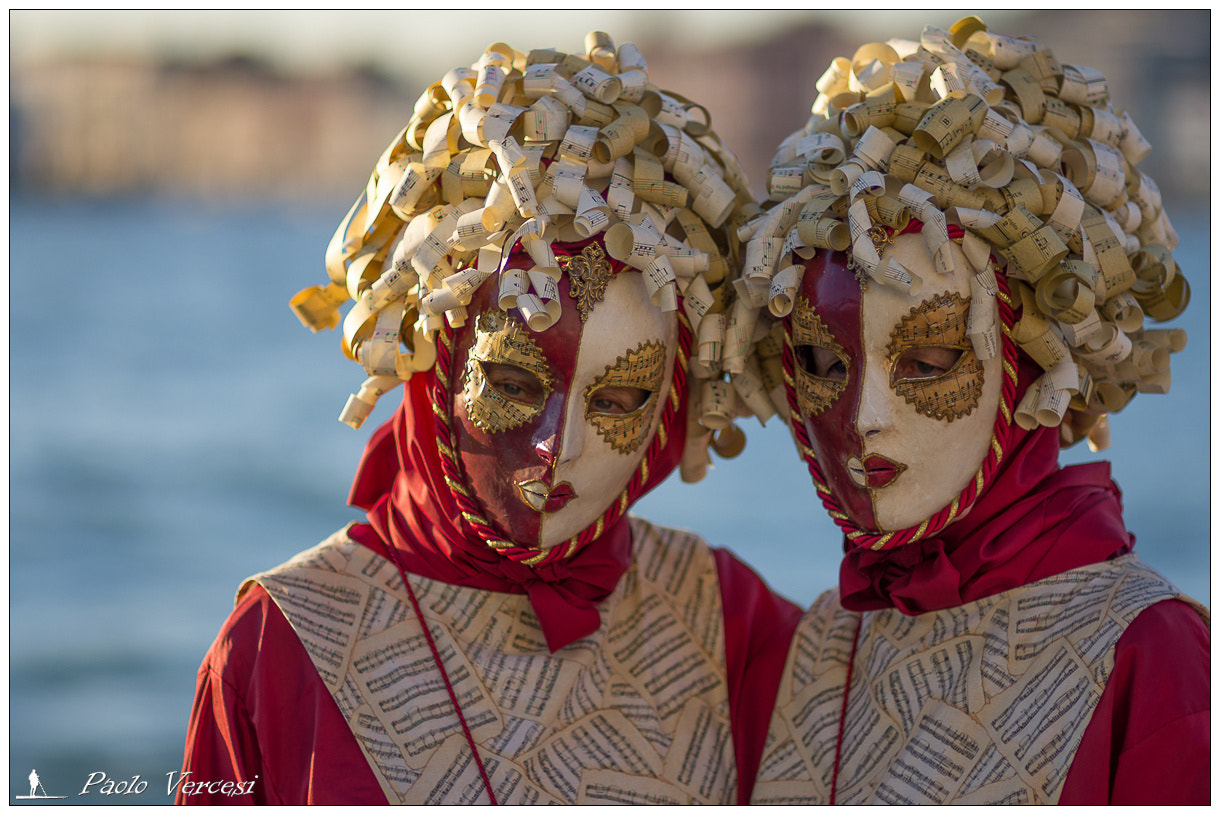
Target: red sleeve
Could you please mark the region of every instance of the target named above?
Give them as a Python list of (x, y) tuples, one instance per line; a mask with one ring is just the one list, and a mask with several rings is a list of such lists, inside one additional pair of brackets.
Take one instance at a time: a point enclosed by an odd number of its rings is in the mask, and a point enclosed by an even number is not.
[(772, 592), (758, 575), (726, 550), (713, 549), (717, 568), (725, 623), (727, 672), (729, 684), (730, 712), (739, 782), (738, 804), (748, 804), (757, 774), (781, 677), (787, 658), (789, 646), (803, 611), (790, 601)]
[(214, 642), (199, 670), (196, 695), (187, 735), (183, 769), (175, 791), (177, 804), (384, 804), (388, 802), (349, 727), (289, 623), (265, 591), (256, 585), (241, 599)]
[(1158, 603), (1141, 612), (1120, 637), (1115, 650), (1115, 666), (1071, 766), (1059, 801), (1060, 805), (1178, 805), (1210, 803), (1210, 635), (1208, 626), (1193, 607), (1172, 599)]

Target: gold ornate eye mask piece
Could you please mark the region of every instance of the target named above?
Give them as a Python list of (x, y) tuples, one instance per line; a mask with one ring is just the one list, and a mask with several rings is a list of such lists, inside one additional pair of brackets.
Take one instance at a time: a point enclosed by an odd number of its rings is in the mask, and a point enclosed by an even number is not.
[[(469, 418), (479, 429), (490, 433), (501, 432), (517, 427), (538, 415), (552, 388), (552, 377), (543, 353), (519, 321), (504, 312), (492, 311), (478, 315), (475, 324), (475, 337), (465, 369), (463, 393)], [(490, 385), (486, 378), (481, 362), (511, 365), (533, 373), (542, 384), (544, 393), (541, 403), (536, 405), (512, 400)]]
[[(840, 380), (817, 376), (797, 364), (795, 368), (795, 388), (798, 405), (805, 416), (816, 416), (828, 409), (848, 386), (847, 378)], [(832, 351), (847, 368), (847, 357), (845, 349), (835, 340), (827, 327), (807, 300), (801, 297), (793, 311), (793, 348), (813, 345)]]
[[(614, 364), (607, 366), (604, 372), (585, 391), (586, 414), (598, 433), (615, 451), (630, 456), (643, 444), (650, 426), (656, 395), (664, 385), (664, 371), (667, 357), (666, 346), (658, 340), (641, 344), (619, 358)], [(590, 403), (596, 392), (605, 387), (631, 387), (650, 391), (651, 395), (635, 410), (625, 414), (600, 414), (591, 412)]]
[(894, 329), (887, 351), (891, 369), (902, 354), (913, 348), (934, 346), (962, 350), (958, 360), (948, 372), (937, 377), (925, 379), (907, 379), (892, 383), (893, 389), (921, 414), (950, 422), (971, 413), (978, 403), (982, 392), (984, 377), (983, 365), (974, 353), (967, 332), (969, 300), (956, 293), (949, 292), (925, 301), (913, 309)]

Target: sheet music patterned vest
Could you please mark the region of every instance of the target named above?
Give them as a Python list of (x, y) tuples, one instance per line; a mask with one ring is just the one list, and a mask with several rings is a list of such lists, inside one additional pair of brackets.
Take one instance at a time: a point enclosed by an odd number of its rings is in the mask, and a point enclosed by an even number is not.
[[(689, 533), (662, 528), (631, 518), (635, 559), (613, 593), (601, 604), (602, 624), (596, 633), (550, 654), (527, 596), (456, 586), (411, 575), (410, 579), (500, 804), (732, 804), (737, 787), (725, 671), (723, 615), (715, 562), (705, 542)], [(487, 803), (487, 794), (443, 681), (395, 566), (340, 532), (282, 566), (250, 579), (265, 588), (294, 628), (360, 744), (389, 801), (416, 804)]]
[[(1131, 554), (1113, 560), (1080, 568), (953, 608), (908, 617), (893, 609), (863, 613), (843, 733), (836, 799), (841, 804), (1052, 804), (1057, 801), (1076, 750), (1114, 665), (1114, 647), (1122, 632), (1141, 610), (1180, 592)], [(837, 589), (823, 594), (806, 614), (791, 648), (753, 798), (753, 804), (828, 804), (849, 656), (858, 615), (839, 606)]]

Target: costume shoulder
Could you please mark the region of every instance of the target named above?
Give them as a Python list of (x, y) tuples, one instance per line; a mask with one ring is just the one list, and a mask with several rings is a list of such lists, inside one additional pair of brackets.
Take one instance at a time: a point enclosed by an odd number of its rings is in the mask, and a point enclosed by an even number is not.
[(350, 525), (335, 532), (316, 546), (299, 553), (278, 566), (247, 578), (238, 589), (235, 602), (240, 604), (245, 594), (255, 586), (264, 584), (268, 580), (283, 580), (306, 569), (319, 569), (325, 571), (339, 572), (344, 571), (352, 552), (361, 546), (349, 534)]
[(1068, 805), (1107, 804), (1197, 805), (1210, 803), (1210, 636), (1205, 609), (1187, 597), (1159, 601), (1143, 609), (1124, 630), (1115, 648), (1114, 667), (1069, 771), (1059, 803)]
[[(191, 771), (195, 780), (240, 781), (243, 794), (235, 798), (207, 787), (180, 785), (178, 804), (348, 802), (384, 803), (384, 798), (355, 741), (299, 637), (273, 597), (257, 581), (247, 580), (239, 591), (237, 601), (201, 666), (184, 759), (184, 771)], [(266, 574), (288, 572), (299, 559), (339, 543), (345, 535), (341, 533)]]
[(1141, 561), (1137, 554), (1128, 554), (1092, 567), (1104, 578), (1114, 581), (1119, 587), (1112, 611), (1126, 619), (1128, 625), (1156, 604), (1166, 600), (1173, 599), (1190, 608), (1207, 624), (1209, 613), (1205, 607), (1183, 593), (1166, 578), (1154, 569)]
[(203, 662), (201, 671), (211, 671), (220, 682), (242, 689), (259, 670), (259, 664), (296, 662), (295, 657), (303, 654), (297, 635), (274, 599), (260, 582), (265, 577), (291, 573), (300, 565), (324, 561), (327, 553), (347, 541), (346, 530), (340, 530), (316, 546), (297, 555), (279, 566), (244, 580), (236, 592), (233, 609), (225, 621)]
[(635, 516), (629, 516), (632, 533), (633, 551), (632, 558), (635, 567), (644, 578), (654, 583), (670, 584), (691, 575), (695, 571), (703, 572), (712, 567), (711, 549), (703, 538), (690, 531), (662, 526)]
[[(355, 640), (360, 625), (368, 621), (370, 597), (403, 596), (403, 584), (396, 565), (353, 539), (346, 527), (314, 547), (299, 554), (280, 566), (249, 578), (238, 595), (256, 585), (264, 589), (290, 623), (296, 635), (314, 661), (318, 674), (333, 692), (340, 684), (347, 651)], [(381, 612), (392, 614), (394, 603), (389, 603)]]

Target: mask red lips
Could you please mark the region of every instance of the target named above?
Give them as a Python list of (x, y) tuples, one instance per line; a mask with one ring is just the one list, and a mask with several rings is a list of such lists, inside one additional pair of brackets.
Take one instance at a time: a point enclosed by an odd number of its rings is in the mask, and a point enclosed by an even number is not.
[(556, 512), (562, 509), (568, 502), (576, 497), (576, 493), (568, 482), (563, 482), (551, 489), (544, 507), (544, 512)]
[(526, 504), (536, 511), (549, 513), (561, 510), (568, 502), (576, 497), (575, 491), (568, 482), (563, 482), (551, 488), (543, 482), (536, 480), (516, 483), (518, 494)]
[(869, 487), (885, 487), (892, 483), (906, 470), (906, 466), (890, 460), (882, 456), (874, 454), (866, 457), (863, 461), (866, 480)]
[(907, 469), (905, 465), (893, 461), (883, 456), (872, 454), (861, 460), (853, 457), (846, 463), (853, 480), (861, 486), (865, 486), (869, 488), (881, 488), (891, 484)]

